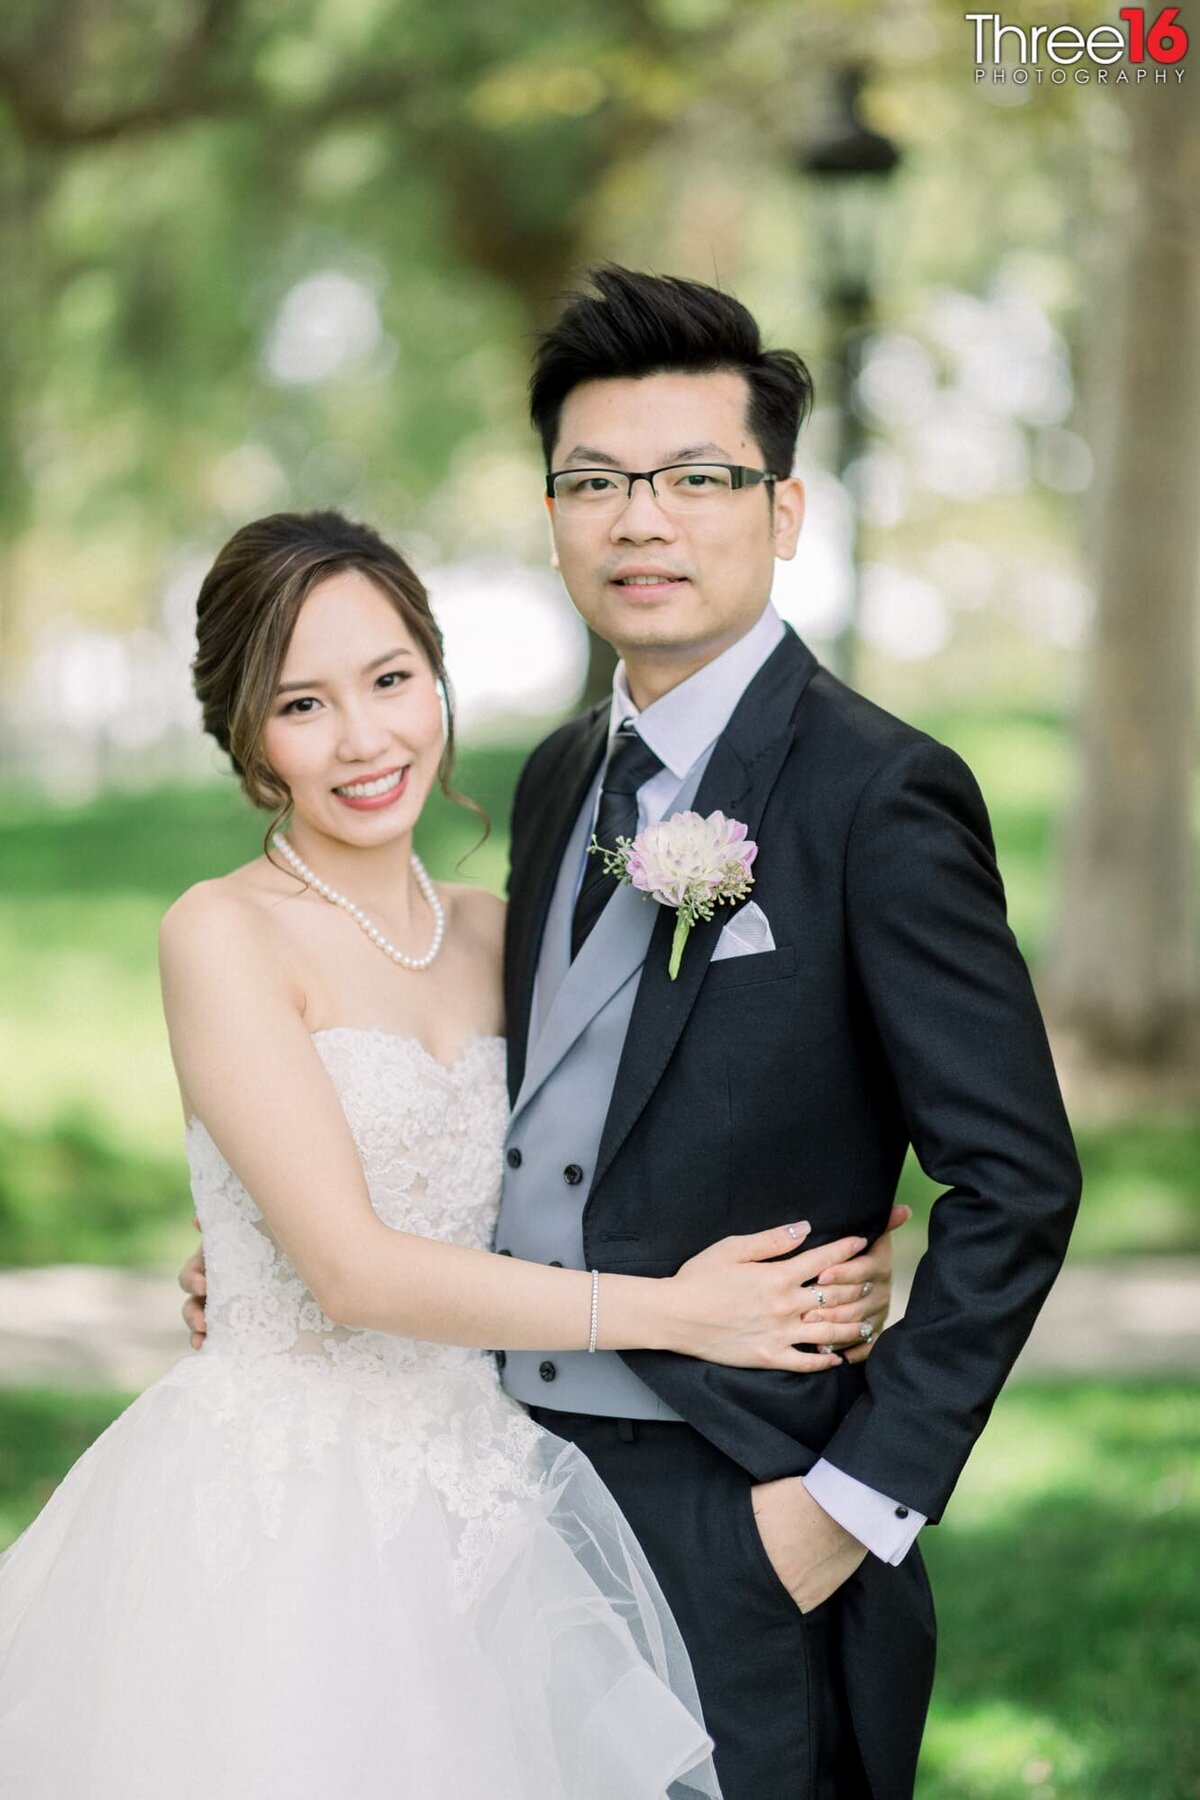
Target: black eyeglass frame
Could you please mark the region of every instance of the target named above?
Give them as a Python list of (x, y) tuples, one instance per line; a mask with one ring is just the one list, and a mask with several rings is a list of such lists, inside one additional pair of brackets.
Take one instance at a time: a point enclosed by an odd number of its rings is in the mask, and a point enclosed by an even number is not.
[(660, 499), (654, 486), (654, 476), (678, 469), (723, 469), (730, 475), (732, 491), (764, 484), (773, 484), (781, 478), (775, 474), (761, 469), (715, 462), (667, 464), (650, 471), (633, 472), (619, 469), (596, 467), (564, 468), (546, 473), (546, 495), (556, 504), (560, 503), (554, 491), (554, 482), (561, 475), (601, 475), (624, 478), (627, 483), (626, 503), (631, 500), (633, 484), (640, 480), (646, 480), (656, 501)]

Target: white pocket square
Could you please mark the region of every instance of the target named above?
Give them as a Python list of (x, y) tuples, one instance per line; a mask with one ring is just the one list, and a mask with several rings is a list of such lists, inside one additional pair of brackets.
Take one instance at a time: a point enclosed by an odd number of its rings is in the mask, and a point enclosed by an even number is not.
[(722, 931), (711, 959), (714, 962), (731, 958), (774, 951), (776, 946), (768, 919), (759, 906), (751, 900), (729, 920)]

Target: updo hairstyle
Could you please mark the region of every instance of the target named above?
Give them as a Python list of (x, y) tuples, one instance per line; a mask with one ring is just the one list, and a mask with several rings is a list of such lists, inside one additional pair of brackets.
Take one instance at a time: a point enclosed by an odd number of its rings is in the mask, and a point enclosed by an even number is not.
[(194, 689), (202, 709), (204, 729), (228, 755), (246, 795), (255, 806), (286, 817), (292, 795), (263, 756), (263, 739), (296, 621), (306, 597), (325, 579), (344, 570), (358, 570), (390, 601), (442, 687), (446, 702), (446, 740), (439, 771), (440, 786), (450, 799), (482, 812), (448, 786), (454, 748), (453, 709), (443, 658), (443, 641), (423, 584), (399, 552), (367, 525), (351, 522), (335, 511), (275, 514), (243, 526), (223, 547), (201, 585), (197, 607), (197, 651), (192, 667)]

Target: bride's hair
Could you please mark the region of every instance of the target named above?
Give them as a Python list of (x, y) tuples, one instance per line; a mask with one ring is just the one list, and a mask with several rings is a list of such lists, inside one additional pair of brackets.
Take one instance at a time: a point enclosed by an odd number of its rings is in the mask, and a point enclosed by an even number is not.
[(438, 776), (443, 793), (487, 821), (483, 810), (449, 785), (454, 749), (453, 702), (443, 658), (443, 641), (422, 582), (401, 554), (367, 525), (351, 522), (335, 511), (275, 514), (243, 526), (223, 547), (201, 585), (197, 606), (197, 652), (192, 667), (194, 689), (201, 706), (204, 728), (229, 757), (248, 798), (257, 807), (285, 815), (290, 808), (291, 794), (263, 755), (263, 738), (285, 658), (302, 603), (321, 581), (344, 570), (356, 570), (368, 578), (393, 605), (446, 696), (446, 737)]

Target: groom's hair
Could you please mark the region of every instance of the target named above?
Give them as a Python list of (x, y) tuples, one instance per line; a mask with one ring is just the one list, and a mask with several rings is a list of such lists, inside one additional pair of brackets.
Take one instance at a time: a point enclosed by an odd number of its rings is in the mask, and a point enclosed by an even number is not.
[(646, 274), (610, 264), (588, 271), (587, 278), (595, 292), (572, 293), (558, 321), (538, 338), (530, 384), (530, 410), (549, 471), (565, 399), (577, 385), (594, 380), (643, 377), (663, 373), (704, 373), (727, 370), (743, 374), (748, 384), (747, 430), (759, 445), (767, 471), (785, 479), (791, 473), (799, 430), (812, 405), (813, 383), (805, 363), (793, 351), (764, 349), (758, 324), (744, 304), (712, 287), (675, 277)]

